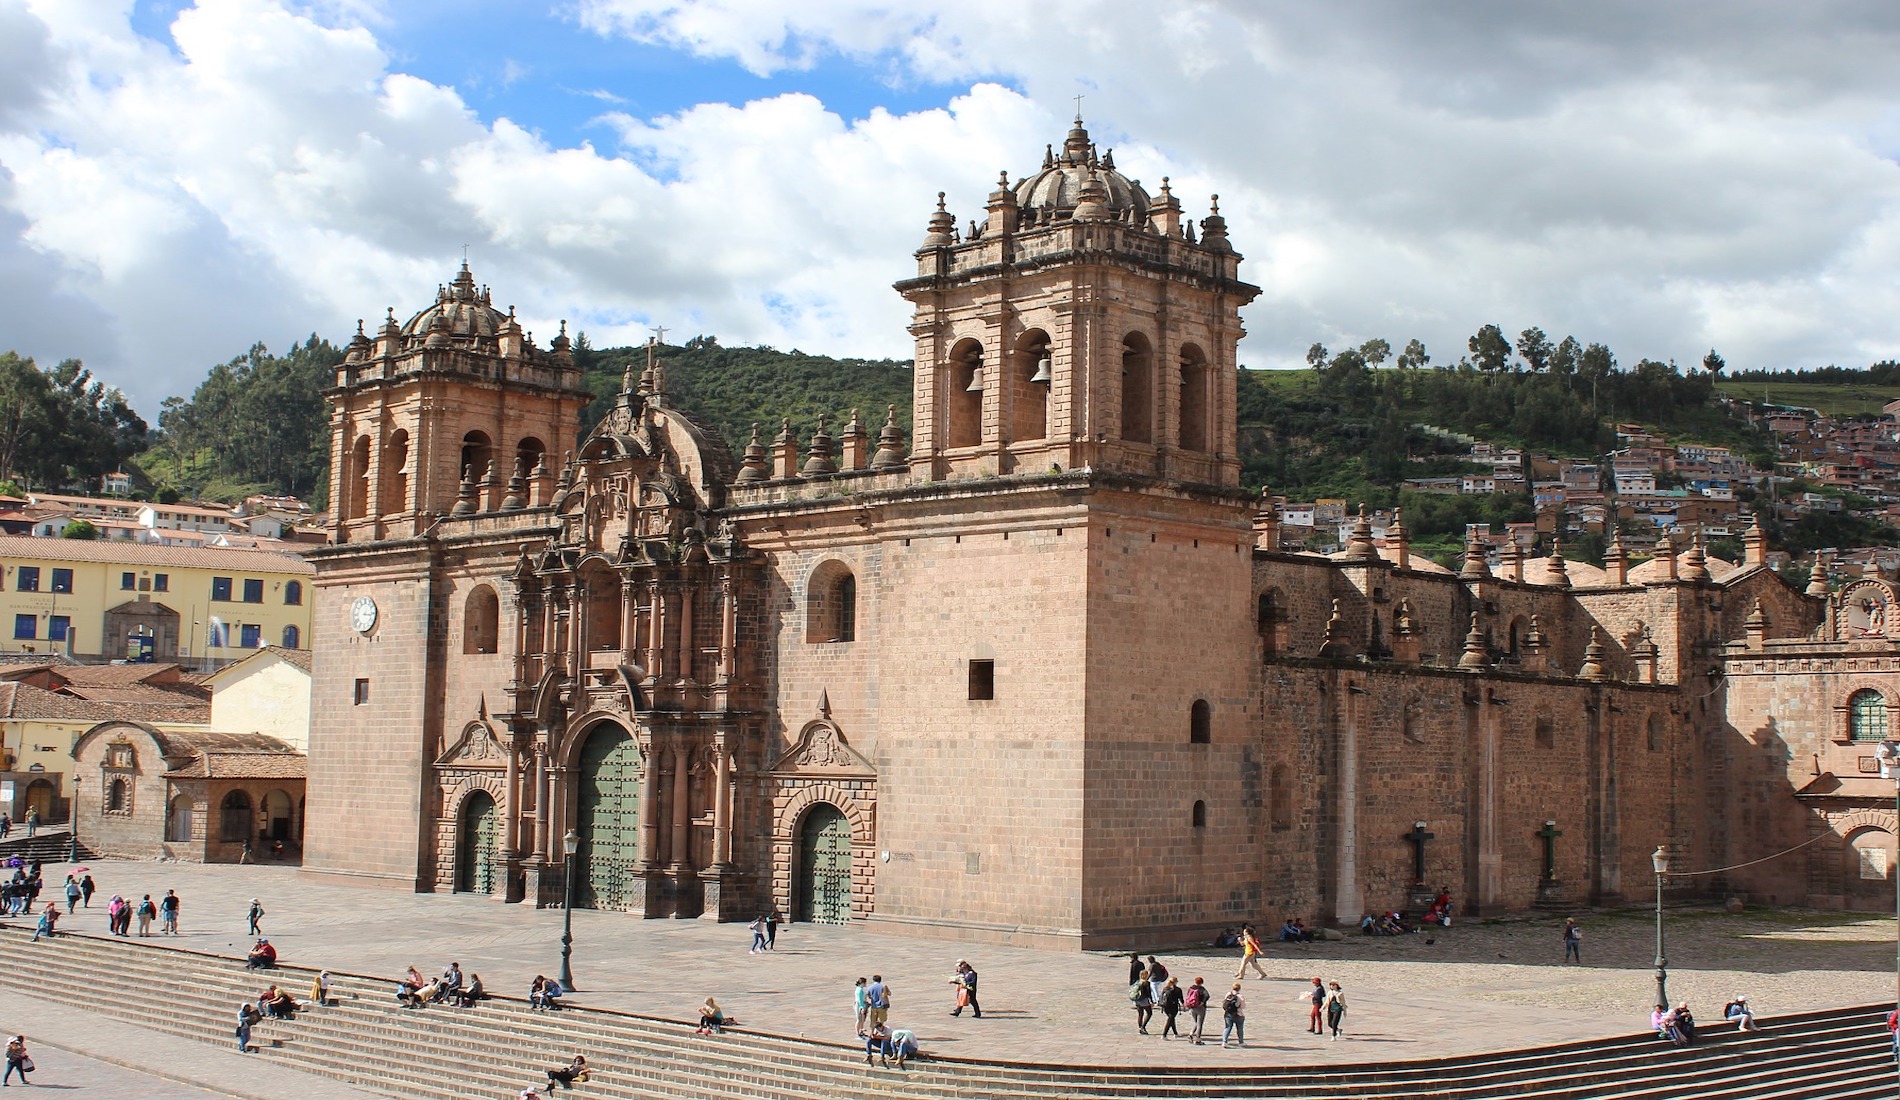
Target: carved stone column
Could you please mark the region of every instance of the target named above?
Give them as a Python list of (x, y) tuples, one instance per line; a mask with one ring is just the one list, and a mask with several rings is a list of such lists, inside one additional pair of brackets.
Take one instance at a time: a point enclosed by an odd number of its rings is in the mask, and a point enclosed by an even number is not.
[(669, 868), (676, 871), (686, 869), (689, 857), (688, 844), (689, 816), (688, 811), (689, 789), (690, 753), (683, 745), (673, 751), (673, 811), (669, 842)]
[(728, 568), (726, 575), (722, 577), (720, 590), (722, 615), (719, 665), (717, 673), (718, 683), (721, 687), (727, 686), (735, 675), (736, 613), (733, 581)]
[(676, 679), (683, 683), (692, 681), (694, 674), (694, 590), (689, 587), (682, 591), (680, 599), (679, 626), (676, 658), (673, 666), (677, 669)]
[(649, 621), (647, 658), (647, 673), (650, 682), (657, 682), (662, 675), (663, 641), (665, 629), (664, 598), (659, 586), (656, 582), (649, 585), (649, 602), (651, 610)]
[(731, 863), (730, 851), (731, 801), (730, 795), (731, 755), (728, 749), (721, 745), (714, 748), (714, 781), (713, 794), (714, 808), (713, 861), (719, 867), (729, 867)]

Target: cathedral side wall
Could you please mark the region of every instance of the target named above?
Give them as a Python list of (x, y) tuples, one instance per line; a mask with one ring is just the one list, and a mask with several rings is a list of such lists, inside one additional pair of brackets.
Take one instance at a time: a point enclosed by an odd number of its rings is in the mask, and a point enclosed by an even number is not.
[[(829, 545), (788, 546), (772, 555), (777, 637), (772, 675), (780, 708), (777, 752), (812, 718), (823, 692), (843, 739), (875, 765), (878, 773), (874, 921), (947, 936), (1074, 944), (1080, 928), (1081, 892), (1083, 691), (1088, 537), (1082, 515), (1064, 509), (1022, 514), (1022, 502), (1004, 501), (975, 528), (957, 501), (911, 511), (874, 535), (841, 536)], [(834, 558), (853, 568), (859, 592), (858, 637), (851, 643), (807, 643), (803, 620), (805, 585), (821, 562)], [(971, 661), (993, 661), (994, 699), (971, 699)]]
[[(436, 735), (430, 727), (430, 632), (438, 614), (429, 577), (430, 557), (422, 550), (398, 549), (322, 559), (314, 588), (313, 631), (322, 648), (313, 664), (305, 870), (387, 880), (390, 885), (414, 889), (419, 883), (428, 745)], [(359, 596), (373, 597), (379, 609), (374, 629), (363, 635), (351, 626), (351, 606)], [(358, 703), (359, 681), (366, 698)]]

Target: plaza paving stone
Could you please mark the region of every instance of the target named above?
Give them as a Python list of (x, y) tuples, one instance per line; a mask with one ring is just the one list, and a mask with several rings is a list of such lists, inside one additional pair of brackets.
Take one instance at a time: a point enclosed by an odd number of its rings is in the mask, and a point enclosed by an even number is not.
[[(1654, 991), (1652, 915), (1638, 909), (1577, 913), (1586, 931), (1583, 966), (1562, 965), (1557, 916), (1457, 924), (1432, 934), (1296, 945), (1271, 943), (1263, 962), (1270, 979), (1246, 978), (1249, 1046), (1231, 1050), (1173, 1042), (1135, 1034), (1124, 955), (1068, 953), (952, 942), (817, 925), (783, 925), (773, 954), (751, 955), (744, 925), (662, 920), (583, 910), (574, 913), (576, 1002), (690, 1021), (709, 993), (747, 1027), (845, 1044), (853, 1040), (852, 979), (881, 972), (894, 988), (893, 1025), (914, 1027), (925, 1050), (946, 1056), (1071, 1064), (1248, 1066), (1412, 1059), (1630, 1033), (1645, 1026)], [(238, 956), (248, 945), (244, 912), (255, 895), (268, 910), (262, 926), (286, 963), (392, 976), (412, 964), (433, 975), (455, 960), (497, 992), (522, 996), (535, 973), (556, 974), (562, 914), (463, 895), (413, 894), (302, 874), (291, 867), (94, 862), (90, 865), (102, 892), (76, 918), (81, 931), (104, 932), (103, 903), (115, 892), (160, 896), (170, 887), (183, 898), (181, 936), (149, 942)], [(1670, 994), (1711, 1020), (1731, 995), (1744, 992), (1763, 1015), (1876, 1002), (1895, 996), (1894, 921), (1834, 913), (1752, 910), (1738, 916), (1701, 906), (1669, 911)], [(1350, 1005), (1345, 1037), (1337, 1043), (1305, 1034), (1304, 990), (1314, 975), (1342, 982)], [(1157, 951), (1177, 977), (1204, 976), (1217, 991), (1232, 982), (1234, 951)], [(950, 974), (957, 958), (969, 958), (980, 971), (984, 1019), (950, 1018)], [(342, 978), (343, 993), (387, 998), (388, 985)]]

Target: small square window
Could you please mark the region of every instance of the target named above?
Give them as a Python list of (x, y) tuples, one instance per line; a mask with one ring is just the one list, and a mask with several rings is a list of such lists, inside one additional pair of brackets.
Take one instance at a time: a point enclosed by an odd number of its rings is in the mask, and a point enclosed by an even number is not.
[(63, 593), (70, 594), (73, 590), (73, 583), (74, 571), (69, 568), (53, 568), (51, 572), (51, 591), (55, 593)]
[(49, 616), (49, 631), (48, 636), (49, 640), (58, 642), (66, 640), (70, 629), (70, 617), (62, 615)]
[(36, 592), (40, 590), (40, 568), (22, 566), (17, 569), (16, 590), (23, 592)]
[(242, 586), (243, 602), (250, 603), (262, 603), (264, 590), (262, 579), (245, 579)]
[(136, 574), (132, 572), (123, 572), (121, 575), (121, 590), (134, 590), (136, 586)]
[(261, 647), (261, 627), (256, 624), (242, 624), (240, 628), (240, 648), (255, 649)]
[(232, 578), (226, 577), (213, 577), (211, 591), (211, 599), (215, 601), (230, 601), (232, 597)]
[(994, 660), (973, 660), (968, 664), (968, 699), (973, 700), (994, 700)]
[(169, 588), (169, 575), (164, 573), (159, 573), (154, 575), (152, 583), (153, 590), (156, 592), (167, 592)]
[(365, 705), (369, 700), (369, 680), (365, 678), (359, 678), (354, 681), (353, 700), (354, 705)]
[(13, 636), (16, 640), (31, 640), (37, 638), (37, 615), (29, 613), (16, 614)]

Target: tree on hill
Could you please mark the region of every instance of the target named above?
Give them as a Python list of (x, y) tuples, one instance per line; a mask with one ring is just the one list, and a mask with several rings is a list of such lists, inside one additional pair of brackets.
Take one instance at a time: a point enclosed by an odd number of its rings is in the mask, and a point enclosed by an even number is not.
[(331, 385), (343, 351), (314, 335), (279, 357), (260, 342), (243, 354), (211, 369), (189, 398), (167, 398), (161, 411), (159, 439), (145, 465), (154, 480), (196, 496), (223, 486), (209, 495), (235, 498), (251, 487), (303, 497), (321, 507), (328, 483), (329, 409), (321, 393)]
[(95, 525), (84, 519), (76, 519), (65, 524), (60, 533), (60, 537), (65, 539), (88, 540), (96, 540), (100, 538), (100, 533)]
[(0, 476), (39, 487), (59, 487), (89, 481), (118, 467), (145, 446), (148, 428), (118, 389), (101, 384), (78, 359), (66, 359), (50, 370), (43, 370), (32, 360), (10, 351), (0, 354)]

